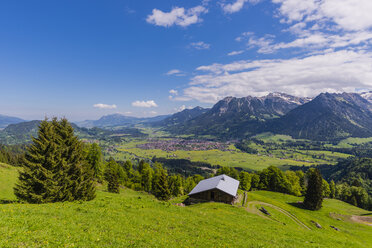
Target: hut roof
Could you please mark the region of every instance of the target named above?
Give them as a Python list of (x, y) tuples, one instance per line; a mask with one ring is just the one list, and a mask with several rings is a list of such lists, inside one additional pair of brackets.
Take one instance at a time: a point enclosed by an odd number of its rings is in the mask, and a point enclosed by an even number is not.
[(239, 185), (240, 182), (224, 174), (218, 176), (203, 180), (199, 182), (196, 186), (188, 195), (191, 195), (210, 190), (214, 189), (218, 189), (232, 196), (236, 196)]

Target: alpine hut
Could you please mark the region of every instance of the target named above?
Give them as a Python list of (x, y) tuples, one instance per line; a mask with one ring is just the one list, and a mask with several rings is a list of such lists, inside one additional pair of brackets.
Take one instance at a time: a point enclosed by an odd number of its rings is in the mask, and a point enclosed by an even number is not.
[(205, 202), (210, 201), (221, 202), (226, 203), (233, 204), (237, 197), (237, 192), (239, 185), (239, 181), (232, 178), (228, 176), (223, 174), (218, 176), (206, 179), (199, 182), (192, 191), (188, 194), (189, 198), (189, 203)]

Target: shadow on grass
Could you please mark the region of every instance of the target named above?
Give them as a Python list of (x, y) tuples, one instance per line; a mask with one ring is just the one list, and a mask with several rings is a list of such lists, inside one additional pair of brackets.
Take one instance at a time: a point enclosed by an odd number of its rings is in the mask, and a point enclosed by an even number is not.
[(372, 216), (372, 213), (367, 213), (366, 214), (362, 214), (359, 216)]
[(297, 208), (298, 208), (302, 209), (307, 210), (307, 207), (306, 209), (303, 203), (304, 202), (291, 202), (293, 203), (288, 203), (288, 204)]
[(19, 201), (18, 200), (14, 200), (0, 199), (0, 204), (10, 204), (19, 203)]

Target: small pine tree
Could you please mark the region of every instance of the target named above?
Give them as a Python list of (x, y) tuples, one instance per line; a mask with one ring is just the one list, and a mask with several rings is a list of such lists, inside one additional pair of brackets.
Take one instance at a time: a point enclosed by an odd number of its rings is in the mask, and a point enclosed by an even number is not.
[(152, 183), (154, 172), (154, 171), (150, 166), (148, 163), (143, 163), (141, 169), (140, 173), (141, 181), (141, 185), (143, 190), (147, 192), (150, 192), (152, 189)]
[(323, 195), (323, 189), (322, 185), (323, 183), (323, 179), (321, 175), (319, 170), (315, 168), (316, 169), (313, 168), (309, 170), (307, 174), (308, 182), (307, 190), (304, 201), (304, 206), (309, 209), (312, 210), (318, 210), (322, 207)]
[(102, 161), (102, 154), (101, 149), (98, 144), (94, 143), (91, 146), (90, 144), (86, 157), (86, 159), (89, 165), (92, 169), (93, 171), (93, 175), (95, 179), (100, 180), (102, 175), (102, 167), (101, 169)]
[(330, 198), (335, 198), (336, 196), (336, 189), (335, 182), (332, 180), (330, 184), (329, 183), (330, 189)]
[(157, 163), (155, 165), (155, 173), (154, 177), (153, 190), (155, 197), (156, 197), (161, 200), (167, 200), (170, 198), (171, 194), (169, 187), (168, 181), (168, 177), (166, 169), (163, 168), (161, 164)]
[(105, 179), (108, 183), (108, 192), (115, 193), (119, 193), (119, 178), (120, 174), (119, 169), (119, 165), (111, 158), (107, 164), (105, 170)]

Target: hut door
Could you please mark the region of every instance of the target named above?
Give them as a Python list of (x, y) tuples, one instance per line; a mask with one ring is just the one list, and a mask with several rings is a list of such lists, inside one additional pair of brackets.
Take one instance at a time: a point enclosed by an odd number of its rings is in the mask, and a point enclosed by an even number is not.
[(211, 200), (214, 200), (215, 196), (215, 192), (212, 191), (211, 194)]

